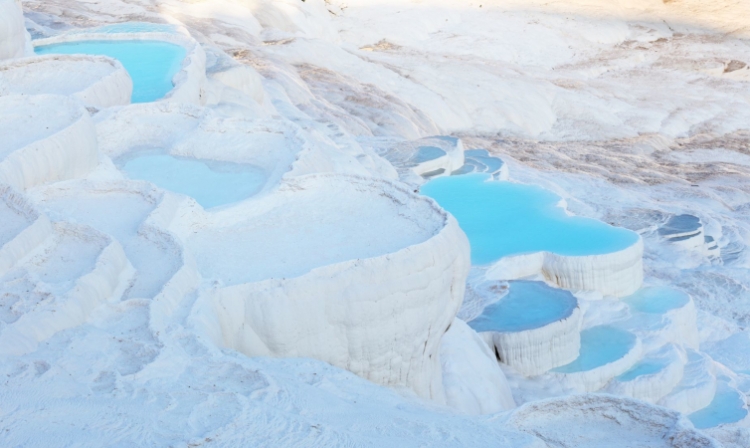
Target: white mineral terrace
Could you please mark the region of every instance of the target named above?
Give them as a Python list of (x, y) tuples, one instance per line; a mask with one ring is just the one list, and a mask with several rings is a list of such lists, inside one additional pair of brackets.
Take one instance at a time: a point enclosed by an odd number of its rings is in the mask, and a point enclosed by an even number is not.
[(749, 6), (734, 0), (584, 0), (493, 0), (488, 2), (341, 0), (144, 0), (0, 0), (0, 379), (0, 446), (340, 446), (564, 448), (750, 448), (750, 294), (748, 146)]

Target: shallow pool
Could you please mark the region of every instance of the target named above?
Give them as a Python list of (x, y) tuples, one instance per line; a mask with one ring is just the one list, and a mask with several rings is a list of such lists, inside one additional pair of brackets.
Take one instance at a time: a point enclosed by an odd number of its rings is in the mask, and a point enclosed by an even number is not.
[(621, 299), (635, 310), (640, 312), (654, 314), (662, 314), (672, 309), (680, 308), (686, 305), (690, 299), (688, 294), (668, 287), (658, 286), (660, 287), (646, 287), (639, 290), (632, 295)]
[(560, 198), (554, 194), (539, 187), (499, 181), (491, 181), (488, 174), (468, 174), (457, 176), (441, 177), (428, 181), (421, 189), (422, 193), (433, 198), (445, 209), (454, 215), (471, 242), (472, 262), (479, 265), (493, 262), (504, 256), (543, 251), (549, 251), (562, 255), (575, 256), (605, 254), (625, 249), (638, 241), (638, 235), (631, 231), (610, 226), (597, 220), (570, 216), (558, 205)]
[(260, 169), (251, 165), (247, 165), (196, 159), (180, 158), (164, 154), (147, 154), (130, 159), (124, 162), (122, 169), (130, 178), (149, 181), (162, 188), (178, 193), (193, 197), (202, 207), (209, 208), (232, 203), (248, 198), (260, 190), (266, 179), (265, 173)]
[(51, 54), (81, 54), (109, 56), (120, 61), (128, 72), (133, 81), (133, 91), (131, 99), (132, 103), (138, 103), (154, 101), (163, 98), (174, 86), (172, 80), (181, 68), (182, 62), (186, 56), (186, 49), (179, 45), (159, 41), (141, 40), (104, 40), (102, 41), (82, 41), (54, 44), (36, 47), (35, 52), (40, 55)]
[(610, 326), (602, 325), (583, 330), (581, 333), (581, 345), (579, 357), (574, 361), (569, 364), (553, 369), (552, 372), (565, 373), (572, 373), (592, 370), (592, 369), (603, 366), (624, 357), (635, 345), (637, 340), (635, 335), (627, 331), (615, 328)]
[(514, 332), (539, 328), (570, 316), (578, 304), (576, 298), (568, 291), (551, 287), (542, 282), (528, 281), (514, 281), (510, 283), (509, 293), (498, 301), (486, 307), (480, 316), (468, 323), (477, 332), (495, 331), (500, 332)]
[(642, 360), (630, 369), (616, 378), (618, 381), (625, 382), (631, 381), (640, 376), (651, 375), (660, 372), (668, 366), (670, 361), (669, 359), (649, 359), (647, 360)]
[(747, 416), (747, 410), (742, 396), (735, 390), (731, 388), (723, 382), (719, 382), (716, 394), (711, 403), (705, 408), (699, 410), (689, 415), (688, 417), (696, 428), (701, 429), (709, 428), (717, 426), (721, 424), (738, 422)]

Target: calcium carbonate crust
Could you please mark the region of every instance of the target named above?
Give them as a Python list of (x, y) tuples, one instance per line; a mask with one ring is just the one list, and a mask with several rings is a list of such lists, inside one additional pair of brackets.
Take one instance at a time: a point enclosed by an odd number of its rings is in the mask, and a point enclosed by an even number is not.
[[(440, 360), (440, 342), (453, 320), (463, 299), (464, 286), (470, 265), (468, 241), (455, 220), (429, 199), (415, 195), (398, 184), (387, 181), (347, 176), (335, 176), (348, 179), (356, 188), (374, 188), (386, 195), (393, 194), (411, 201), (428, 201), (434, 216), (426, 218), (442, 221), (441, 229), (427, 240), (385, 255), (346, 261), (316, 268), (295, 278), (271, 279), (225, 287), (217, 287), (207, 291), (221, 326), (222, 344), (250, 356), (312, 357), (345, 369), (381, 385), (409, 387), (420, 396), (445, 403)], [(319, 180), (334, 176), (306, 176), (296, 181)]]
[(0, 0), (0, 60), (22, 57), (28, 54), (28, 46), (29, 36), (26, 30), (21, 4), (19, 0)]
[[(0, 161), (0, 183), (5, 183), (19, 190), (24, 190), (41, 184), (80, 177), (91, 171), (98, 163), (96, 130), (87, 110), (73, 98), (56, 95), (39, 95), (33, 96), (12, 95), (0, 98), (0, 107), (8, 108), (13, 119), (20, 120), (18, 126), (33, 127), (43, 133), (46, 125), (43, 114), (48, 112), (47, 108), (54, 108), (54, 113), (64, 115), (65, 125), (56, 131), (39, 139), (18, 147), (9, 147)], [(27, 106), (29, 111), (15, 115), (11, 113)], [(11, 129), (16, 125), (12, 122), (5, 123), (6, 129)], [(36, 100), (38, 104), (30, 104)]]
[(78, 33), (64, 34), (56, 37), (34, 40), (34, 47), (63, 43), (84, 41), (149, 40), (161, 41), (182, 46), (188, 51), (180, 69), (173, 79), (174, 88), (163, 98), (157, 101), (165, 101), (182, 102), (203, 105), (206, 101), (205, 95), (206, 75), (206, 55), (199, 43), (189, 36), (184, 34), (157, 32), (140, 32), (136, 33)]
[(482, 336), (489, 346), (494, 348), (500, 361), (512, 367), (520, 373), (526, 376), (533, 376), (541, 374), (553, 368), (567, 364), (573, 361), (578, 357), (580, 349), (580, 331), (583, 313), (577, 305), (569, 315), (564, 318), (539, 328), (513, 332), (482, 332)]
[[(88, 55), (46, 55), (15, 60), (0, 65), (0, 95), (6, 90), (11, 93), (24, 94), (58, 94), (71, 95), (87, 106), (100, 109), (120, 105), (129, 105), (133, 87), (132, 82), (128, 73), (119, 61), (108, 57)], [(55, 86), (54, 80), (50, 79), (56, 70), (80, 71), (83, 63), (96, 64), (106, 68), (106, 74), (94, 80), (88, 85), (80, 90), (73, 92), (69, 91), (68, 86)], [(14, 72), (18, 72), (19, 83), (7, 80)], [(28, 72), (36, 73), (43, 78), (37, 80), (29, 79)], [(24, 83), (33, 83), (30, 87)], [(88, 76), (86, 73), (80, 76)]]
[(622, 250), (608, 254), (581, 256), (567, 256), (545, 251), (541, 252), (504, 257), (492, 265), (487, 272), (487, 279), (504, 280), (511, 280), (541, 274), (549, 281), (563, 288), (576, 291), (597, 291), (604, 295), (622, 297), (632, 294), (640, 288), (643, 282), (643, 241), (639, 235), (637, 242)]

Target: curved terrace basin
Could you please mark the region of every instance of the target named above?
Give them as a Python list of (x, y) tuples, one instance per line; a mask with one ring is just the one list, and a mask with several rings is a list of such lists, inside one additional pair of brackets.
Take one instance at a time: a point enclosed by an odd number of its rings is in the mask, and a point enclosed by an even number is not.
[(599, 255), (620, 251), (637, 243), (639, 236), (630, 230), (613, 227), (596, 220), (580, 217), (572, 217), (566, 214), (563, 208), (557, 206), (561, 198), (546, 190), (535, 186), (487, 180), (491, 177), (485, 174), (469, 174), (432, 179), (421, 188), (422, 193), (433, 198), (445, 209), (454, 215), (470, 240), (473, 264), (487, 264), (506, 256), (545, 251), (567, 256)]
[(192, 197), (205, 209), (240, 201), (257, 193), (265, 183), (266, 173), (253, 165), (176, 157), (166, 154), (146, 154), (127, 160), (122, 166), (122, 170), (132, 179), (146, 180), (162, 188)]
[(556, 368), (552, 371), (559, 373), (572, 373), (589, 371), (621, 359), (630, 352), (637, 342), (636, 336), (629, 332), (609, 326), (604, 325), (591, 328), (581, 331), (581, 345), (579, 358), (569, 364)]
[(486, 307), (480, 316), (468, 323), (477, 332), (493, 331), (498, 332), (514, 332), (538, 328), (569, 317), (577, 307), (577, 299), (568, 291), (551, 287), (542, 282), (526, 281), (515, 281), (510, 283), (510, 288), (508, 294), (497, 302)]
[(629, 370), (615, 378), (619, 381), (624, 382), (631, 381), (641, 376), (652, 375), (661, 371), (669, 364), (670, 360), (668, 359), (650, 359), (646, 360), (643, 360), (638, 363)]
[(162, 98), (174, 87), (172, 80), (179, 70), (187, 52), (183, 46), (165, 42), (146, 40), (108, 40), (98, 41), (92, 40), (60, 43), (36, 47), (35, 52), (40, 55), (51, 54), (83, 54), (108, 56), (120, 61), (132, 78), (133, 86), (132, 102), (136, 103), (154, 101)]
[(689, 294), (667, 287), (646, 287), (639, 290), (633, 295), (621, 299), (635, 310), (640, 312), (652, 314), (663, 314), (670, 310), (681, 308), (689, 303), (690, 299)]
[(741, 394), (724, 383), (719, 383), (716, 394), (710, 404), (705, 408), (699, 410), (689, 415), (688, 417), (696, 428), (701, 429), (709, 428), (728, 423), (735, 423), (745, 418), (748, 412), (745, 406), (745, 402)]

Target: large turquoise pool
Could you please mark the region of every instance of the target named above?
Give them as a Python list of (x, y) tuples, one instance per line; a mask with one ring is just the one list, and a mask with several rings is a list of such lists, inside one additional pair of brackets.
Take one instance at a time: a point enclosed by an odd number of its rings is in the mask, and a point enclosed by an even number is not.
[(138, 103), (154, 101), (163, 98), (174, 86), (172, 80), (181, 68), (182, 63), (186, 56), (186, 49), (182, 46), (161, 41), (141, 40), (103, 40), (101, 41), (80, 41), (54, 44), (36, 47), (35, 52), (40, 55), (53, 54), (81, 54), (109, 56), (121, 62), (130, 75), (133, 81), (133, 91), (131, 99), (132, 103)]
[(122, 170), (131, 178), (149, 181), (162, 188), (192, 197), (205, 209), (240, 201), (253, 195), (261, 189), (266, 179), (265, 172), (255, 166), (195, 159), (180, 158), (164, 154), (147, 154), (127, 160), (122, 166)]
[(636, 243), (639, 235), (631, 231), (611, 226), (597, 220), (570, 216), (558, 205), (560, 198), (547, 190), (534, 186), (491, 180), (488, 174), (466, 174), (462, 175), (434, 178), (421, 187), (421, 192), (434, 199), (445, 209), (455, 216), (470, 241), (473, 263), (479, 265), (493, 262), (504, 256), (546, 251), (562, 255), (575, 256), (604, 254), (622, 250)]
[(542, 282), (528, 281), (512, 281), (510, 286), (508, 294), (495, 303), (486, 307), (480, 316), (468, 323), (477, 332), (495, 331), (500, 332), (514, 332), (543, 327), (549, 324), (569, 317), (578, 305), (577, 299), (568, 291), (551, 287)]

